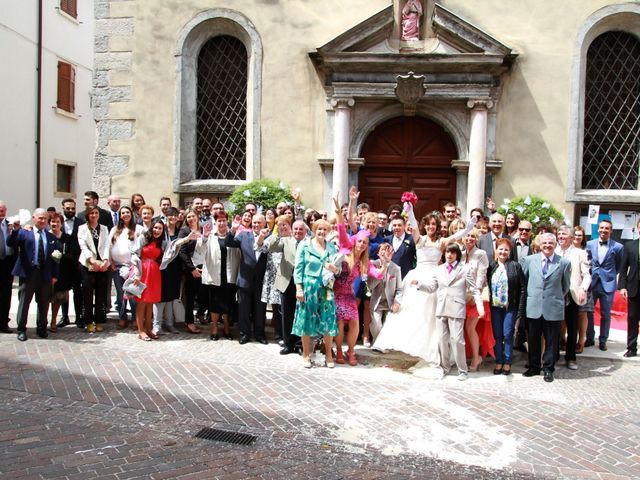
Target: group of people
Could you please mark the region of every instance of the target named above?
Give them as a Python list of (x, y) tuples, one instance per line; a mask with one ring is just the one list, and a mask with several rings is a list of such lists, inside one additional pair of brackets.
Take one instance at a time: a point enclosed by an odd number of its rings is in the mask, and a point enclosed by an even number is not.
[(358, 365), (355, 347), (358, 340), (377, 351), (397, 350), (420, 358), (413, 372), (443, 377), (455, 363), (460, 381), (479, 369), (488, 354), (495, 358), (494, 374), (510, 375), (514, 350), (528, 349), (527, 377), (544, 373), (544, 381), (553, 381), (556, 363), (563, 349), (567, 368), (577, 369), (576, 355), (595, 342), (593, 319), (594, 304), (599, 301), (601, 314), (599, 348), (606, 351), (613, 295), (617, 288), (629, 304), (627, 357), (636, 356), (639, 312), (638, 240), (623, 246), (611, 239), (611, 221), (601, 220), (598, 238), (587, 242), (582, 227), (541, 225), (534, 234), (532, 224), (512, 212), (503, 218), (488, 201), (489, 218), (481, 207), (470, 211), (468, 220), (460, 219), (460, 210), (452, 203), (417, 220), (411, 198), (384, 211), (373, 212), (368, 204), (358, 202), (359, 192), (352, 186), (348, 203), (341, 204), (336, 194), (334, 215), (301, 207), (299, 193), (293, 192), (294, 205), (283, 201), (269, 209), (247, 202), (241, 214), (230, 220), (223, 203), (197, 198), (184, 211), (173, 207), (169, 197), (161, 198), (158, 211), (135, 193), (126, 207), (116, 194), (107, 199), (108, 210), (98, 207), (99, 196), (90, 190), (84, 194), (84, 211), (77, 214), (74, 199), (63, 199), (61, 211), (35, 209), (30, 227), (6, 218), (6, 205), (0, 201), (0, 331), (10, 334), (9, 315), (13, 277), (19, 276), (18, 339), (25, 342), (29, 305), (35, 295), (37, 306), (37, 335), (42, 338), (71, 323), (67, 310), (72, 291), (76, 326), (93, 333), (104, 331), (114, 287), (119, 329), (126, 329), (131, 319), (142, 342), (157, 339), (163, 333), (177, 333), (176, 323), (184, 323), (187, 332), (201, 333), (194, 319), (210, 326), (210, 340), (232, 339), (231, 326), (237, 322), (240, 345), (252, 341), (268, 344), (265, 332), (267, 305), (272, 305), (272, 324), (283, 354), (301, 353), (304, 367), (311, 368), (314, 348), (322, 348), (328, 369), (340, 364)]

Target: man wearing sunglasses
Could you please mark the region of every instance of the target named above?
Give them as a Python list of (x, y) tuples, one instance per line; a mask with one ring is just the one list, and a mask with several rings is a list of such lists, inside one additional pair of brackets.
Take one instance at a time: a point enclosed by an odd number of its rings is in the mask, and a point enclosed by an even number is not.
[(520, 261), (524, 258), (532, 254), (531, 244), (532, 224), (528, 221), (524, 220), (519, 223), (517, 236), (515, 238), (515, 249), (514, 256), (516, 260)]

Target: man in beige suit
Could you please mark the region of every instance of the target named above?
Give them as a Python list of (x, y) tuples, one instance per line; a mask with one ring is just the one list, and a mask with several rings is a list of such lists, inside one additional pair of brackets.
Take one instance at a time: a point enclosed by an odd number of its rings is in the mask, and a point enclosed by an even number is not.
[[(294, 222), (292, 227), (290, 217), (281, 214), (276, 220), (278, 235), (273, 235), (264, 241), (268, 243), (269, 252), (283, 252), (281, 260), (277, 268), (275, 286), (281, 295), (281, 306), (282, 330), (284, 345), (280, 352), (281, 355), (299, 352), (297, 344), (301, 341), (299, 337), (291, 333), (294, 319), (296, 300), (296, 291), (293, 276), (296, 254), (298, 246), (305, 238), (307, 229), (305, 223), (300, 220)], [(293, 229), (293, 236), (290, 235)]]
[(371, 318), (370, 331), (374, 340), (378, 335), (382, 327), (384, 318), (388, 311), (395, 313), (399, 311), (402, 298), (402, 276), (400, 267), (391, 261), (394, 251), (390, 243), (384, 242), (378, 247), (378, 255), (381, 265), (384, 269), (384, 274), (383, 278), (379, 279), (369, 276), (369, 288), (371, 292), (370, 307)]
[(565, 225), (561, 225), (557, 231), (557, 237), (558, 245), (556, 248), (555, 253), (571, 262), (570, 294), (567, 298), (565, 306), (565, 320), (567, 331), (567, 339), (566, 344), (565, 357), (567, 368), (573, 370), (577, 370), (576, 353), (576, 347), (578, 331), (578, 322), (579, 306), (584, 305), (587, 299), (587, 291), (591, 283), (591, 277), (590, 270), (591, 264), (586, 250), (579, 249), (573, 246), (573, 230)]
[(436, 322), (441, 360), (441, 366), (446, 375), (450, 369), (450, 342), (454, 342), (453, 354), (458, 370), (458, 379), (462, 381), (467, 379), (468, 371), (466, 361), (464, 331), (464, 322), (466, 314), (466, 294), (468, 290), (475, 301), (480, 319), (484, 317), (484, 307), (480, 292), (477, 287), (470, 268), (466, 265), (459, 263), (462, 256), (460, 249), (457, 244), (449, 244), (445, 250), (445, 256), (446, 262), (438, 267), (435, 275), (430, 282), (419, 287), (430, 292), (437, 291)]

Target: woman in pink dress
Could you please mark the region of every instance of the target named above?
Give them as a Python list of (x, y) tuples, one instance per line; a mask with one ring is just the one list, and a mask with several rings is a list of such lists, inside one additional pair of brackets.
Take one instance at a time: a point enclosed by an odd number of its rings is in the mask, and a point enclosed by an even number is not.
[(341, 272), (335, 281), (334, 291), (338, 324), (338, 335), (335, 340), (336, 344), (336, 363), (344, 364), (345, 360), (342, 348), (344, 337), (344, 325), (348, 324), (347, 344), (348, 348), (347, 357), (350, 365), (357, 366), (357, 358), (354, 350), (359, 332), (359, 325), (358, 304), (354, 290), (354, 283), (359, 277), (365, 282), (368, 275), (378, 279), (382, 278), (384, 274), (375, 267), (374, 263), (369, 260), (369, 239), (370, 231), (362, 230), (350, 238), (347, 233), (339, 203), (334, 199), (338, 224), (338, 232), (340, 247), (340, 254), (344, 255)]

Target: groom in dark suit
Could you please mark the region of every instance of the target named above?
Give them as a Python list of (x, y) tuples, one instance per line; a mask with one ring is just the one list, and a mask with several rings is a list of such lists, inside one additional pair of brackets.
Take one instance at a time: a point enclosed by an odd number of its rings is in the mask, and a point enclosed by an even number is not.
[[(640, 281), (639, 266), (640, 260), (639, 256), (640, 240), (633, 240), (624, 244), (623, 254), (621, 268), (619, 273), (618, 286), (621, 296), (627, 300), (628, 307), (627, 322), (627, 349), (623, 357), (635, 357), (637, 354), (637, 343), (639, 330), (640, 316)], [(640, 220), (637, 227), (640, 228)]]
[(400, 267), (402, 280), (410, 270), (414, 268), (416, 260), (416, 247), (412, 235), (405, 233), (405, 221), (403, 217), (397, 216), (391, 220), (391, 229), (393, 234), (384, 238), (384, 241), (392, 245), (393, 251), (392, 262)]
[(600, 324), (599, 349), (603, 351), (607, 350), (606, 343), (609, 335), (611, 310), (616, 288), (616, 276), (621, 269), (623, 249), (622, 245), (610, 238), (612, 227), (611, 220), (604, 219), (599, 222), (598, 230), (599, 238), (587, 242), (587, 249), (591, 252), (592, 262), (592, 279), (591, 288), (594, 300), (594, 304), (599, 301), (601, 317)]
[(37, 317), (37, 335), (42, 338), (47, 338), (47, 313), (53, 284), (57, 281), (59, 266), (53, 257), (54, 250), (59, 252), (59, 246), (56, 237), (46, 230), (48, 219), (47, 213), (44, 209), (38, 208), (32, 214), (33, 230), (22, 229), (19, 221), (14, 222), (12, 233), (6, 243), (16, 251), (17, 259), (13, 272), (14, 276), (19, 276), (19, 303), (17, 315), (18, 331), (18, 340), (23, 341), (27, 340), (26, 330), (29, 306), (35, 293), (38, 312)]

